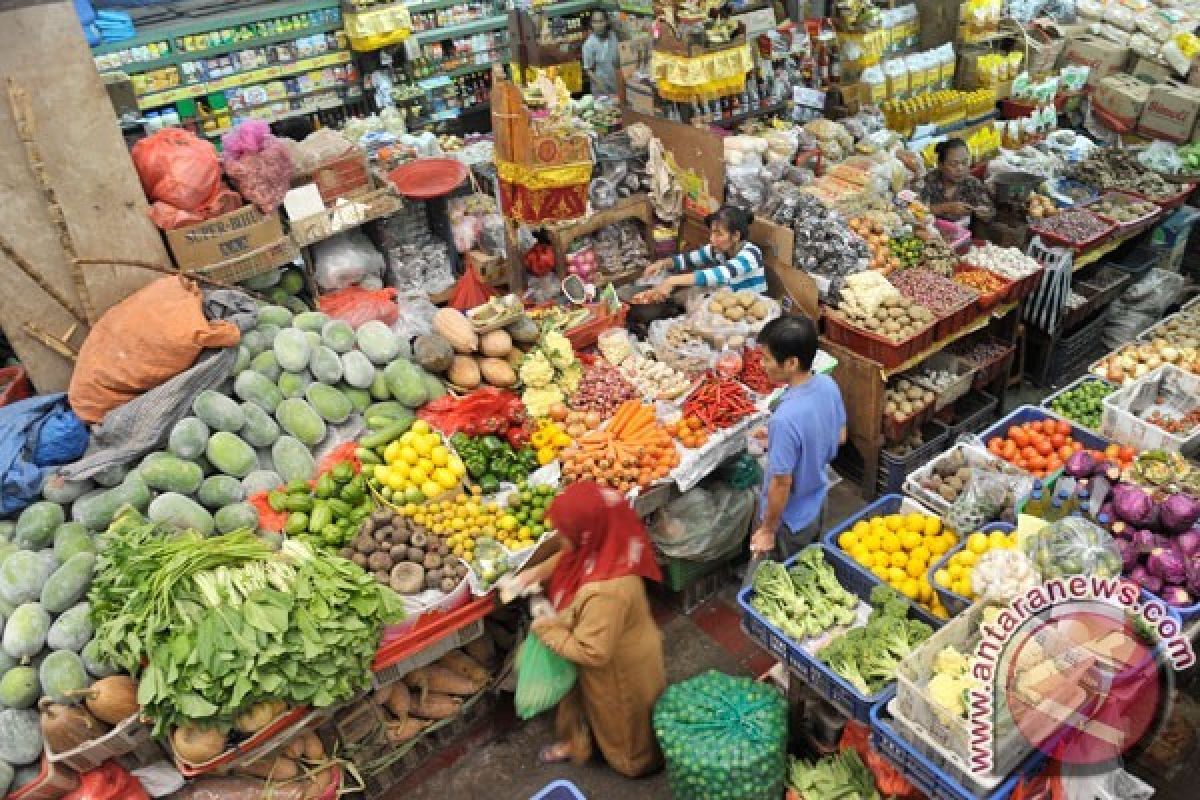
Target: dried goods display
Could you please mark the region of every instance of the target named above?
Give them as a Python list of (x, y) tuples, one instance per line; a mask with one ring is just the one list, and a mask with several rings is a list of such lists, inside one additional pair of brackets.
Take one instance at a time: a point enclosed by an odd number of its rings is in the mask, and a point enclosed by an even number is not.
[(693, 322), (685, 318), (654, 321), (650, 327), (649, 341), (660, 361), (664, 362), (685, 373), (696, 373), (709, 369), (714, 363), (716, 353), (708, 341), (696, 328)]
[(838, 309), (849, 316), (870, 314), (876, 311), (884, 298), (899, 298), (901, 293), (879, 272), (873, 270), (857, 273), (847, 278), (842, 289)]
[(707, 301), (705, 308), (709, 313), (729, 323), (744, 324), (757, 329), (768, 317), (771, 307), (761, 295), (747, 290), (736, 292), (726, 289), (717, 292)]
[[(645, 238), (637, 221), (627, 220), (601, 228), (594, 233), (576, 239), (567, 255), (568, 262), (571, 266), (571, 271), (586, 280), (594, 280), (598, 275), (616, 275), (631, 272), (641, 272), (651, 261)], [(585, 262), (593, 268), (580, 270), (575, 269), (576, 261)]]
[(894, 296), (884, 298), (875, 311), (868, 313), (856, 310), (842, 313), (850, 324), (885, 338), (896, 343), (905, 341), (927, 329), (934, 320), (933, 313), (928, 309), (904, 297)]
[(1194, 408), (1181, 415), (1170, 414), (1162, 410), (1155, 410), (1145, 416), (1146, 421), (1169, 433), (1178, 435), (1190, 433), (1200, 425), (1200, 408)]
[(939, 317), (943, 317), (958, 311), (978, 299), (978, 292), (923, 269), (907, 269), (892, 275), (889, 279), (903, 295)]
[(1111, 230), (1111, 226), (1089, 211), (1082, 209), (1071, 209), (1051, 218), (1039, 220), (1030, 226), (1031, 231), (1077, 246), (1089, 243)]
[(1042, 267), (1037, 261), (1016, 248), (1001, 247), (989, 242), (985, 242), (980, 245), (973, 245), (963, 257), (963, 263), (970, 266), (982, 268), (1000, 275), (1010, 280), (1019, 280), (1040, 271)]
[(1158, 212), (1159, 207), (1154, 203), (1118, 193), (1111, 193), (1103, 196), (1087, 206), (1087, 210), (1108, 218), (1119, 224), (1127, 224), (1139, 221)]
[(959, 344), (953, 348), (954, 354), (970, 363), (977, 368), (987, 365), (1006, 354), (1011, 348), (1003, 343), (993, 340), (980, 340), (973, 343)]
[(1166, 199), (1179, 194), (1182, 190), (1181, 186), (1170, 182), (1158, 174), (1148, 170), (1139, 162), (1136, 151), (1127, 149), (1095, 148), (1088, 158), (1068, 168), (1067, 174), (1070, 178), (1095, 187), (1101, 191), (1118, 190), (1133, 192), (1154, 199)]
[[(795, 233), (793, 263), (798, 268), (833, 279), (840, 279), (865, 269), (871, 255), (866, 243), (861, 237), (851, 231), (840, 215), (830, 209), (816, 197), (798, 193), (793, 202), (784, 204), (776, 211), (773, 221), (792, 228)], [(838, 286), (832, 290), (835, 298)]]
[(639, 353), (633, 353), (621, 362), (619, 370), (629, 383), (641, 390), (642, 396), (649, 399), (664, 400), (674, 399), (686, 393), (692, 387), (692, 380), (685, 374), (664, 363), (644, 356)]

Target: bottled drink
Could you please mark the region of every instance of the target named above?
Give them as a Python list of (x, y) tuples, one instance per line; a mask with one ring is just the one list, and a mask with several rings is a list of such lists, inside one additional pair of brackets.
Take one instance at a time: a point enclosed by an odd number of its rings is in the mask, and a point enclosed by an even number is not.
[(1047, 503), (1044, 495), (1042, 482), (1035, 479), (1030, 495), (1023, 509), (1023, 513), (1035, 517), (1044, 517), (1047, 509)]

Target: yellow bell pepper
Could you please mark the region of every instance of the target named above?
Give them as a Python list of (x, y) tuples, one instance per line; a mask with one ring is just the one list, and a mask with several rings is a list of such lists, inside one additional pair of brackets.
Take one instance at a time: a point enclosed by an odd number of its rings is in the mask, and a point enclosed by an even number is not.
[(552, 443), (554, 436), (544, 428), (534, 432), (530, 438), (531, 445), (536, 449), (541, 449), (546, 447)]
[(536, 454), (539, 465), (545, 465), (555, 460), (557, 453), (553, 447), (543, 446), (538, 449)]

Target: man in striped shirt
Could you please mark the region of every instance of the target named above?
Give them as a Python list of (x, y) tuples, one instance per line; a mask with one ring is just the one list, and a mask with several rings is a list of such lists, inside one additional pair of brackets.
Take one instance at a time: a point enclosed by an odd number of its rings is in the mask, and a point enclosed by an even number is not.
[(710, 243), (696, 250), (652, 263), (645, 271), (644, 277), (652, 277), (668, 270), (674, 273), (653, 288), (640, 293), (632, 299), (638, 303), (662, 303), (677, 287), (728, 287), (734, 291), (747, 290), (760, 294), (768, 292), (763, 257), (760, 248), (748, 240), (749, 230), (753, 217), (751, 213), (732, 206), (724, 206), (706, 219), (710, 233)]

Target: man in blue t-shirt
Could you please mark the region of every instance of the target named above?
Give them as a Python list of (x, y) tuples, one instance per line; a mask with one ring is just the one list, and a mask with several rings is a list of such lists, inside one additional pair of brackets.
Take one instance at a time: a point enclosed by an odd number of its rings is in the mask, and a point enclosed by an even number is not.
[(751, 549), (757, 554), (777, 553), (785, 559), (813, 541), (822, 527), (824, 502), (828, 491), (827, 466), (836, 456), (839, 446), (846, 441), (846, 414), (838, 386), (829, 376), (811, 373), (818, 343), (816, 325), (803, 315), (787, 315), (768, 322), (757, 339), (763, 350), (763, 365), (769, 378), (787, 385), (768, 423), (767, 465), (760, 511), (760, 521), (751, 541)]

